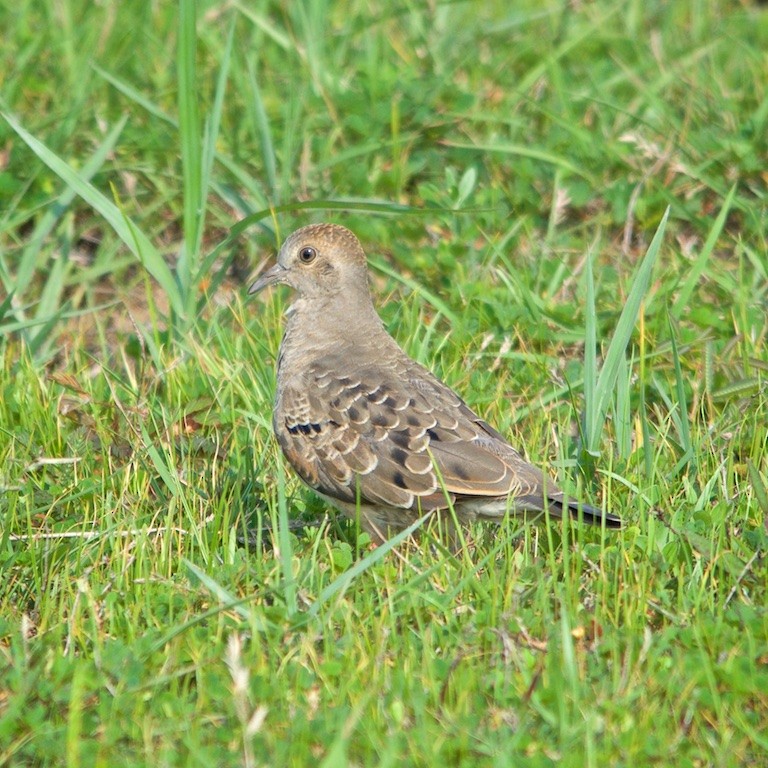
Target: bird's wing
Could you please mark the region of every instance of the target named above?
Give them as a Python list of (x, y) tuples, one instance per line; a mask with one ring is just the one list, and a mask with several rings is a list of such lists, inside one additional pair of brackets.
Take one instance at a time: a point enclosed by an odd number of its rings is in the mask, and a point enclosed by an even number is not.
[[(275, 430), (283, 451), (301, 478), (316, 490), (337, 500), (407, 508), (438, 509), (459, 498), (509, 496), (543, 500), (544, 479), (540, 471), (523, 460), (502, 436), (473, 413), (460, 398), (425, 369), (407, 358), (386, 365), (356, 366), (326, 356), (309, 364), (300, 377), (284, 382), (275, 410)], [(548, 483), (548, 491), (556, 491), (554, 484)], [(353, 371), (339, 376), (339, 370)]]

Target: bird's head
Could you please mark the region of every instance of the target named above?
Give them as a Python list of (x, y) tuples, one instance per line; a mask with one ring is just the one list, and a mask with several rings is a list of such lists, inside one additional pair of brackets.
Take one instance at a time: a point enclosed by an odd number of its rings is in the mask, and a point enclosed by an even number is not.
[(284, 241), (277, 258), (277, 263), (261, 275), (249, 288), (249, 294), (254, 294), (271, 285), (284, 284), (291, 286), (303, 297), (309, 298), (318, 297), (328, 298), (338, 293), (344, 293), (350, 298), (362, 291), (368, 295), (367, 260), (358, 238), (349, 230), (342, 226), (333, 224), (313, 224), (296, 230)]

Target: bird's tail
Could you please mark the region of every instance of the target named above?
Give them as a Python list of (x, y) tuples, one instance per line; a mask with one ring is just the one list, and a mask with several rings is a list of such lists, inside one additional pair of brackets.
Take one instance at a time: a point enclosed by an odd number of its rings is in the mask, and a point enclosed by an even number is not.
[(550, 499), (550, 512), (562, 517), (565, 509), (571, 518), (576, 520), (581, 519), (586, 523), (591, 525), (600, 526), (604, 520), (606, 528), (613, 529), (617, 529), (622, 527), (622, 521), (620, 517), (610, 512), (599, 509), (589, 505), (572, 500), (565, 501), (556, 499)]

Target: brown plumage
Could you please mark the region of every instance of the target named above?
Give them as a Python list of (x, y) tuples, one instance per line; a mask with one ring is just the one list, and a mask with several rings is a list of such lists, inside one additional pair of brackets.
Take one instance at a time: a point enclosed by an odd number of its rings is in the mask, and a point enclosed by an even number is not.
[(536, 467), (525, 461), (503, 436), (474, 413), (460, 397), (425, 368), (407, 356), (383, 327), (371, 300), (365, 255), (356, 235), (339, 225), (319, 224), (301, 228), (288, 237), (279, 252), (277, 264), (264, 273), (248, 290), (252, 294), (278, 282), (292, 286), (298, 294), (290, 308), (278, 360), (276, 398), (273, 419), (275, 434), (288, 461), (305, 483), (352, 518), (359, 513), (362, 525), (377, 541), (415, 521), (424, 511), (454, 509), (460, 521), (479, 519), (500, 522), (506, 513), (549, 511), (552, 516), (562, 516), (564, 508), (574, 517), (581, 511), (584, 521), (616, 529), (622, 523), (617, 516), (564, 498), (562, 491)]

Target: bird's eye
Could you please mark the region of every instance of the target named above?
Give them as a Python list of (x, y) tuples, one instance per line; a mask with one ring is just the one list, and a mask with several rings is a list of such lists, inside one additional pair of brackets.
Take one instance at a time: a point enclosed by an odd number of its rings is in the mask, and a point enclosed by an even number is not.
[(299, 254), (299, 258), (302, 263), (308, 264), (314, 261), (317, 255), (317, 253), (315, 249), (311, 247), (305, 247), (300, 250)]

